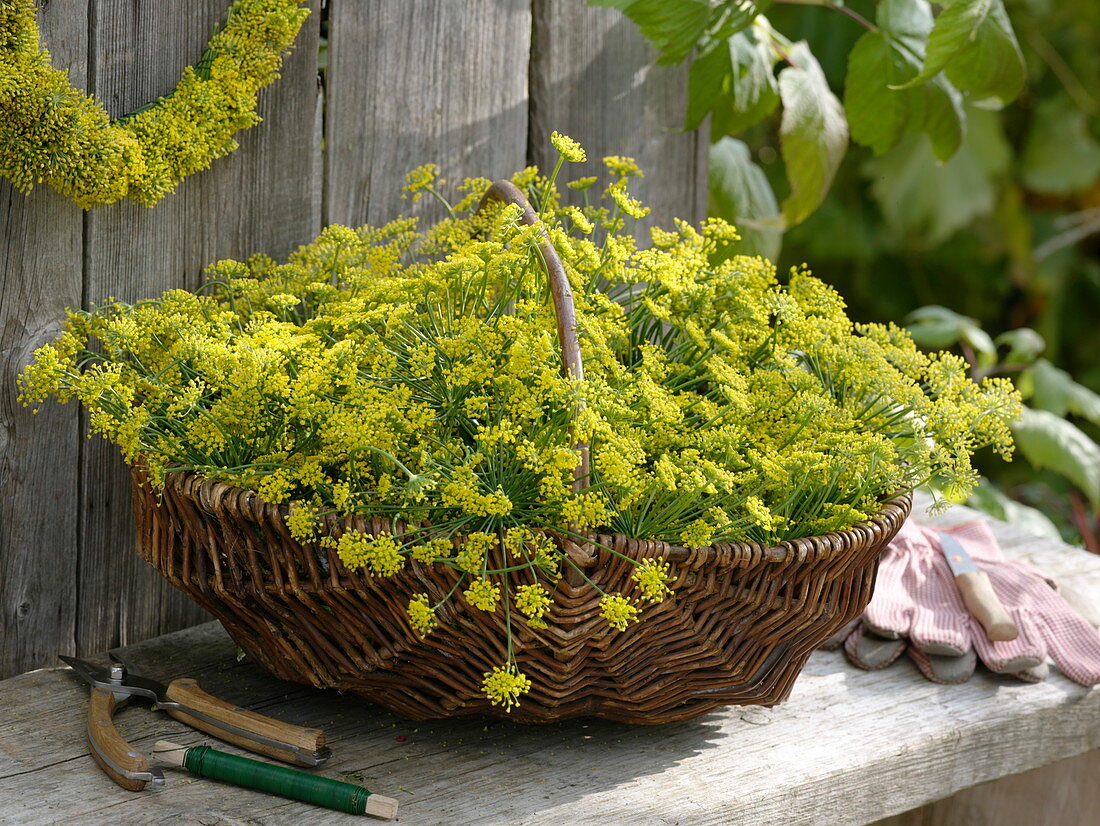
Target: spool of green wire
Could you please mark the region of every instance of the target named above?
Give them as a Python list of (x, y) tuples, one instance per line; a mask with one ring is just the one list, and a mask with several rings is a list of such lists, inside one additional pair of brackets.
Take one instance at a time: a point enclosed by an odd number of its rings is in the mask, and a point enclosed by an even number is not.
[(391, 819), (396, 814), (397, 800), (373, 794), (364, 787), (309, 774), (304, 772), (219, 751), (207, 746), (184, 747), (165, 741), (159, 741), (155, 747), (157, 755), (168, 762), (183, 766), (193, 774), (271, 793), (313, 804), (354, 814), (368, 814)]

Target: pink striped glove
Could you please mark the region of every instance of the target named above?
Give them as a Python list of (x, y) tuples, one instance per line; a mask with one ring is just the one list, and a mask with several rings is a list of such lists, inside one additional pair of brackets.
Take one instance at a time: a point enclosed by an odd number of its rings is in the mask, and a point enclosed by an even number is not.
[(982, 626), (968, 613), (934, 531), (909, 522), (896, 534), (880, 564), (874, 595), (861, 619), (841, 630), (825, 647), (843, 646), (851, 662), (870, 671), (887, 666), (905, 651), (928, 679), (941, 683), (961, 683), (972, 675), (978, 658), (993, 672), (1013, 674), (1023, 680), (1038, 681), (1046, 677), (1048, 655), (1067, 677), (1085, 686), (1100, 684), (1100, 636), (1090, 623), (1073, 610), (1057, 592), (1055, 584), (1030, 565), (1020, 561), (1005, 559), (985, 520), (977, 520), (943, 530), (954, 535), (981, 570), (988, 574), (992, 587), (1019, 630), (1019, 637), (1009, 642), (990, 642)]

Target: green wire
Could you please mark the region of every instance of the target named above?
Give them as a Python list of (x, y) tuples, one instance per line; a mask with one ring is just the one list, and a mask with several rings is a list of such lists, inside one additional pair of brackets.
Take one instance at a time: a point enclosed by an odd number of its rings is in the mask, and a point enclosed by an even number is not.
[(262, 762), (219, 751), (203, 745), (190, 748), (184, 754), (184, 766), (191, 772), (201, 776), (267, 792), (305, 802), (354, 814), (364, 814), (371, 791), (361, 786), (309, 774), (293, 769)]

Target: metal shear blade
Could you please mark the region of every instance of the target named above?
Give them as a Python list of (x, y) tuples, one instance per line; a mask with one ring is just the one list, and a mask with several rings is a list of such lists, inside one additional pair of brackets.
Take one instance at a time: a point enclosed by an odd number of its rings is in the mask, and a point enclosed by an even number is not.
[(111, 653), (113, 664), (107, 668), (100, 667), (81, 659), (60, 654), (58, 658), (63, 661), (91, 685), (111, 691), (116, 696), (116, 707), (124, 704), (134, 695), (145, 697), (159, 704), (171, 703), (166, 694), (168, 688), (160, 683), (135, 675), (121, 658)]

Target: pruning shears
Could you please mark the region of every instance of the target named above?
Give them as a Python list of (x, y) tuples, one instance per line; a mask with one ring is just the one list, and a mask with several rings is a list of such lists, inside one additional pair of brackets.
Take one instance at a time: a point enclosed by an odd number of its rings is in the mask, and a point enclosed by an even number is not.
[(92, 755), (104, 771), (122, 787), (139, 792), (149, 783), (158, 786), (165, 784), (161, 769), (150, 768), (147, 758), (128, 744), (114, 725), (113, 714), (135, 696), (151, 699), (157, 709), (166, 711), (170, 716), (195, 728), (250, 751), (297, 765), (315, 767), (321, 765), (331, 754), (321, 730), (296, 726), (233, 705), (203, 691), (194, 678), (179, 678), (166, 685), (140, 676), (135, 669), (116, 655), (111, 654), (112, 665), (104, 668), (77, 658), (58, 655), (67, 664), (92, 687), (87, 716), (88, 738)]

